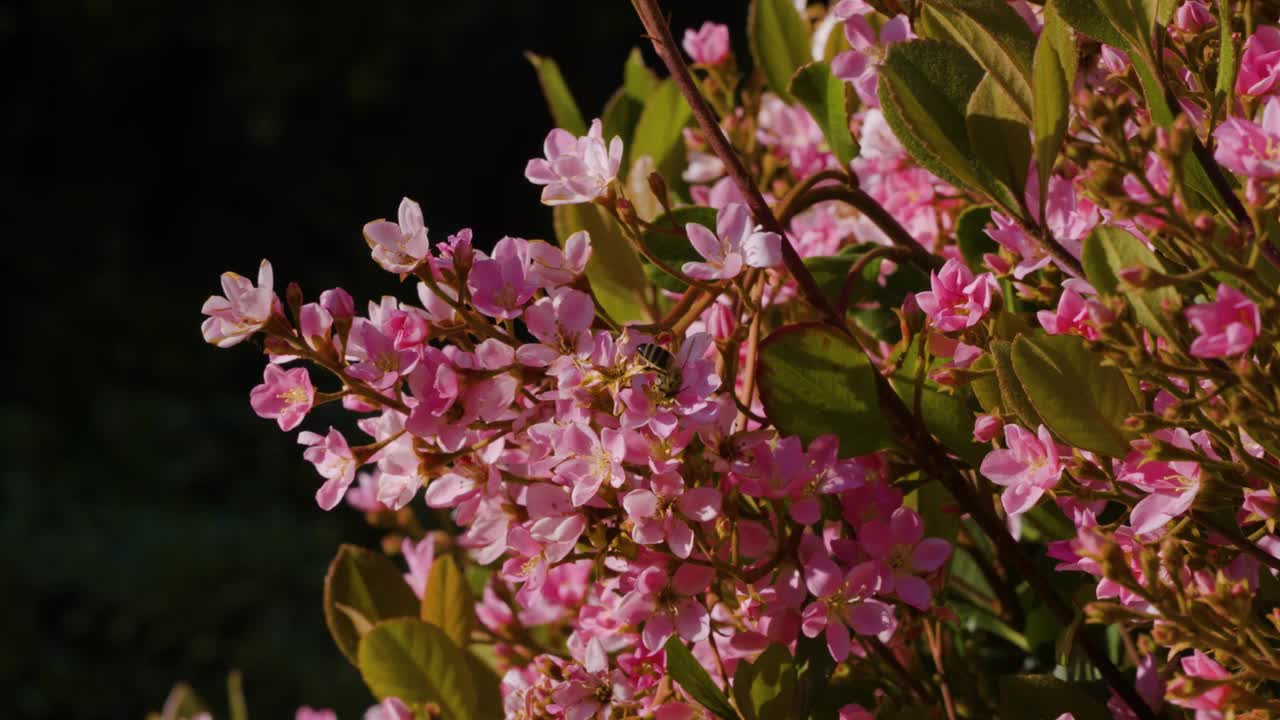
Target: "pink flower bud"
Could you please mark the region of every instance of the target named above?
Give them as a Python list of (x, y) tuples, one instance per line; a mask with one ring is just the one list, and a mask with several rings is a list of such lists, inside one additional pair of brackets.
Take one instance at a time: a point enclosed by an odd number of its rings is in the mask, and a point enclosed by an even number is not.
[(320, 297), (320, 306), (329, 313), (334, 320), (350, 320), (355, 314), (354, 301), (351, 295), (341, 288), (334, 288), (323, 292)]
[(694, 62), (703, 65), (715, 65), (725, 60), (729, 55), (730, 38), (727, 26), (712, 22), (705, 22), (698, 30), (688, 29), (685, 33), (682, 44), (685, 51)]
[(975, 441), (984, 443), (992, 441), (1002, 429), (1003, 425), (999, 418), (993, 415), (985, 414), (980, 414), (975, 419), (973, 434)]

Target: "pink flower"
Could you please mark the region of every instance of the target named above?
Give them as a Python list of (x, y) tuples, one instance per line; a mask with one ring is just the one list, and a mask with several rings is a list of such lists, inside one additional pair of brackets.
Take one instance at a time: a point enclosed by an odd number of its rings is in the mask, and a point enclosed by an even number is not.
[(808, 637), (815, 637), (824, 630), (829, 651), (837, 662), (845, 661), (851, 651), (850, 628), (859, 635), (876, 636), (891, 632), (896, 627), (892, 606), (871, 597), (880, 590), (881, 578), (875, 565), (869, 562), (858, 564), (845, 575), (835, 562), (825, 555), (819, 555), (806, 565), (804, 575), (807, 588), (816, 598), (802, 612), (801, 630)]
[(845, 36), (852, 49), (838, 54), (831, 62), (832, 71), (839, 78), (854, 85), (855, 90), (863, 103), (871, 107), (879, 107), (876, 84), (878, 76), (877, 66), (883, 61), (889, 47), (893, 44), (914, 38), (908, 17), (900, 13), (881, 25), (878, 33), (867, 18), (874, 14), (874, 9), (862, 0), (843, 0), (834, 6), (833, 13), (837, 18), (845, 20)]
[(991, 307), (993, 294), (1000, 292), (995, 277), (987, 273), (975, 276), (964, 263), (953, 258), (947, 261), (940, 272), (931, 272), (931, 291), (918, 293), (915, 298), (918, 305), (930, 319), (934, 327), (943, 332), (951, 332), (974, 326), (982, 319)]
[(981, 414), (975, 417), (973, 436), (975, 441), (983, 443), (990, 442), (994, 439), (1001, 428), (1002, 424), (998, 416), (986, 414)]
[(327, 709), (314, 709), (308, 706), (304, 706), (297, 709), (294, 720), (337, 720), (337, 715), (334, 711)]
[(1226, 284), (1219, 284), (1216, 300), (1191, 307), (1185, 311), (1188, 321), (1200, 334), (1192, 343), (1189, 350), (1192, 355), (1204, 358), (1230, 357), (1239, 355), (1248, 350), (1261, 330), (1260, 314), (1257, 305), (1241, 292)]
[(408, 537), (403, 539), (401, 548), (410, 572), (404, 573), (405, 581), (419, 598), (423, 598), (428, 586), (428, 582), (434, 562), (435, 548), (434, 539), (428, 535), (416, 544)]
[[(829, 151), (821, 128), (800, 103), (789, 105), (771, 93), (766, 93), (763, 97), (757, 119), (757, 140), (764, 146), (773, 150), (775, 155), (787, 161), (793, 173), (801, 179), (824, 169), (838, 167), (838, 163)], [(715, 208), (717, 191), (738, 194), (732, 178), (724, 178), (713, 187), (709, 194), (708, 203)], [(728, 187), (721, 189), (727, 183)]]
[(385, 335), (374, 323), (359, 317), (353, 324), (347, 347), (347, 353), (358, 361), (346, 369), (347, 375), (368, 383), (377, 389), (386, 389), (395, 384), (401, 376), (412, 372), (419, 359), (419, 352), (416, 348), (406, 349), (397, 349), (393, 340)]
[(1035, 435), (1018, 425), (1010, 424), (1004, 426), (1007, 449), (991, 451), (984, 459), (979, 471), (997, 484), (1008, 488), (1002, 495), (1002, 502), (1006, 511), (1011, 515), (1026, 512), (1038, 501), (1045, 491), (1057, 485), (1063, 469), (1060, 459), (1060, 453), (1048, 430), (1042, 424)]
[(645, 569), (635, 580), (635, 586), (622, 600), (616, 613), (619, 618), (630, 624), (644, 623), (641, 634), (644, 647), (653, 651), (660, 649), (674, 632), (687, 642), (698, 642), (707, 638), (710, 632), (710, 616), (699, 596), (709, 588), (715, 570), (703, 565), (683, 564), (670, 576), (665, 568), (656, 566)]
[(501, 577), (513, 583), (524, 582), (516, 597), (524, 605), (530, 605), (545, 581), (551, 566), (563, 560), (572, 550), (585, 526), (585, 518), (580, 515), (562, 521), (552, 518), (539, 529), (545, 532), (536, 534), (522, 525), (511, 528), (507, 541), (508, 558), (501, 567)]
[(592, 122), (588, 135), (578, 138), (560, 128), (551, 131), (544, 142), (545, 159), (531, 159), (526, 168), (526, 178), (532, 183), (545, 186), (541, 198), (543, 203), (549, 205), (570, 204), (591, 202), (604, 193), (609, 183), (615, 180), (620, 167), (623, 149), (622, 139), (614, 136), (606, 149), (601, 121), (597, 119)]
[[(1044, 224), (1053, 236), (1074, 256), (1080, 257), (1083, 240), (1100, 220), (1100, 213), (1092, 202), (1077, 195), (1073, 182), (1058, 175), (1050, 177)], [(992, 220), (996, 227), (986, 231), (990, 238), (1020, 258), (1013, 270), (1014, 279), (1021, 279), (1032, 272), (1049, 264), (1053, 259), (1039, 242), (1032, 238), (1013, 220), (1000, 213), (992, 213)], [(1040, 203), (1040, 187), (1036, 174), (1032, 173), (1028, 180), (1025, 195), (1027, 206), (1037, 214)]]
[(874, 715), (862, 706), (857, 704), (849, 704), (840, 708), (837, 720), (874, 720)]
[(682, 46), (691, 59), (696, 63), (706, 65), (716, 65), (728, 57), (730, 49), (730, 40), (729, 31), (726, 25), (707, 21), (697, 30), (687, 29), (684, 34)]
[(1173, 26), (1185, 32), (1194, 33), (1217, 23), (1207, 6), (1196, 0), (1189, 0), (1175, 10)]
[(621, 670), (609, 671), (609, 660), (599, 639), (593, 639), (587, 644), (584, 661), (581, 666), (573, 665), (567, 669), (565, 681), (552, 690), (552, 698), (557, 707), (552, 712), (562, 712), (565, 720), (591, 720), (595, 718), (608, 718), (613, 716), (611, 710), (613, 702), (625, 702), (630, 700), (634, 691), (631, 684)]
[(1245, 95), (1260, 96), (1275, 92), (1277, 81), (1280, 77), (1280, 28), (1266, 24), (1259, 24), (1254, 33), (1245, 43), (1236, 82), (1236, 92)]
[(1230, 673), (1218, 663), (1198, 649), (1189, 656), (1181, 659), (1182, 669), (1185, 677), (1178, 677), (1169, 683), (1167, 696), (1173, 704), (1190, 709), (1196, 710), (1196, 720), (1220, 720), (1225, 716), (1222, 711), (1226, 709), (1232, 688), (1225, 684), (1217, 684), (1201, 694), (1187, 697), (1190, 693), (1188, 677), (1211, 681), (1230, 679)]
[(528, 277), (530, 268), (528, 241), (518, 238), (504, 237), (495, 246), (491, 257), (476, 259), (467, 279), (467, 285), (472, 295), (472, 301), (476, 309), (490, 317), (501, 319), (512, 319), (520, 316), (523, 306), (529, 301), (537, 287)]
[(209, 317), (202, 323), (202, 333), (205, 341), (222, 348), (234, 346), (263, 328), (280, 302), (273, 292), (273, 275), (271, 263), (264, 259), (260, 265), (256, 287), (250, 280), (233, 272), (225, 272), (220, 279), (225, 296), (210, 296), (203, 305), (201, 312)]
[(381, 219), (366, 224), (363, 229), (364, 238), (372, 250), (372, 257), (381, 267), (390, 272), (411, 273), (430, 253), (430, 245), (422, 211), (418, 204), (406, 197), (402, 199), (398, 213), (398, 224)]
[(569, 284), (583, 274), (592, 253), (591, 239), (588, 231), (578, 231), (566, 238), (563, 249), (542, 241), (533, 241), (528, 243), (527, 253), (530, 263), (526, 274), (528, 281), (542, 288), (547, 289)]
[[(1158, 530), (1170, 520), (1185, 513), (1195, 501), (1200, 485), (1200, 466), (1192, 461), (1162, 461), (1148, 460), (1145, 451), (1151, 446), (1147, 440), (1137, 440), (1132, 443), (1134, 447), (1117, 470), (1117, 479), (1149, 493), (1133, 507), (1129, 521), (1135, 535), (1144, 535)], [(1154, 436), (1164, 442), (1185, 450), (1194, 450), (1193, 440), (1185, 429), (1159, 430)]]
[(276, 419), (281, 431), (290, 431), (299, 425), (313, 406), (315, 391), (306, 368), (296, 368), (287, 371), (275, 364), (268, 364), (264, 370), (264, 382), (253, 389), (250, 395), (251, 406), (259, 416), (268, 419)]
[(754, 224), (746, 207), (739, 204), (730, 204), (718, 212), (716, 233), (697, 223), (686, 224), (687, 235), (694, 248), (708, 262), (687, 262), (681, 270), (692, 278), (703, 280), (723, 280), (735, 277), (741, 272), (743, 265), (760, 268), (774, 267), (782, 262), (781, 237), (775, 233), (763, 231), (761, 227)]
[(930, 605), (932, 594), (928, 584), (916, 574), (928, 574), (940, 568), (950, 554), (951, 548), (948, 542), (939, 538), (923, 538), (924, 527), (920, 515), (911, 509), (903, 507), (895, 511), (889, 521), (874, 520), (866, 524), (858, 533), (858, 539), (863, 548), (875, 563), (880, 574), (881, 586), (878, 592), (882, 594), (892, 593), (913, 607), (924, 611)]
[(1214, 156), (1218, 163), (1235, 173), (1250, 178), (1265, 179), (1280, 176), (1280, 98), (1274, 97), (1268, 100), (1264, 108), (1260, 125), (1247, 119), (1232, 117), (1225, 120), (1213, 133), (1218, 145)]
[(1052, 335), (1061, 334), (1077, 334), (1089, 339), (1097, 339), (1100, 335), (1090, 319), (1089, 309), (1081, 293), (1094, 294), (1093, 288), (1086, 282), (1073, 278), (1064, 283), (1064, 288), (1056, 311), (1044, 310), (1037, 311), (1037, 319), (1046, 332)]
[(324, 510), (331, 510), (338, 504), (354, 479), (357, 463), (343, 435), (331, 426), (327, 437), (306, 431), (299, 434), (299, 443), (309, 447), (304, 452), (304, 459), (314, 464), (319, 474), (327, 480), (317, 492), (316, 497), (317, 504)]
[(673, 553), (681, 559), (688, 558), (693, 548), (694, 536), (687, 521), (704, 522), (712, 520), (719, 514), (721, 503), (720, 493), (712, 487), (700, 487), (686, 490), (682, 479), (674, 472), (654, 475), (650, 483), (651, 489), (633, 490), (623, 498), (622, 505), (635, 524), (631, 536), (637, 544), (652, 545), (665, 541)]
[(397, 697), (388, 697), (379, 704), (368, 709), (363, 717), (363, 720), (414, 720), (413, 712)]
[(626, 454), (625, 438), (621, 431), (603, 427), (598, 433), (585, 423), (573, 423), (561, 433), (558, 450), (571, 456), (555, 469), (556, 478), (572, 488), (572, 501), (575, 506), (584, 505), (594, 497), (602, 485), (607, 483), (612, 487), (620, 487), (625, 477), (622, 462)]

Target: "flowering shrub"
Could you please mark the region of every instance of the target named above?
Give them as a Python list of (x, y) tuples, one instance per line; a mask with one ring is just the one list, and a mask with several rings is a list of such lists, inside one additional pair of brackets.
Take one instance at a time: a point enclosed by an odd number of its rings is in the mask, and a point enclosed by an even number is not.
[(395, 219), (369, 222), (363, 236), (397, 294), (371, 300), (364, 311), (339, 287), (310, 300), (296, 284), (279, 296), (266, 260), (255, 282), (230, 272), (205, 307), (204, 338), (222, 348), (253, 340), (269, 360), (251, 408), (292, 432), (318, 404), (339, 403), (355, 422), (299, 432), (325, 511), (347, 504), (387, 533), (385, 552), (342, 546), (325, 581), (324, 609), (332, 635), (380, 703), (367, 717), (524, 718), (1044, 718), (1267, 717), (1280, 710), (1280, 537), (1274, 535), (1280, 478), (1280, 364), (1276, 343), (1280, 170), (1280, 37), (1271, 3), (1132, 0), (841, 0), (829, 7), (780, 0), (753, 0), (747, 29), (752, 72), (731, 53), (728, 27), (707, 22), (676, 43), (655, 0), (633, 2), (668, 76), (662, 80), (633, 52), (622, 88), (589, 126), (552, 60), (531, 56), (557, 125), (525, 173), (554, 211), (557, 241), (431, 234), (419, 203), (403, 199)]

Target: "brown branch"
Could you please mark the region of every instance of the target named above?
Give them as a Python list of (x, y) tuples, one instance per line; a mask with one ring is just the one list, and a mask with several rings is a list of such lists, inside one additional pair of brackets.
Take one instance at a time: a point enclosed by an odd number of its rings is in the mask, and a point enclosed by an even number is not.
[[(766, 229), (781, 235), (784, 263), (806, 299), (825, 316), (828, 323), (844, 332), (850, 333), (845, 320), (826, 297), (786, 236), (785, 229), (772, 212), (747, 170), (721, 130), (714, 114), (695, 84), (681, 55), (657, 0), (631, 0), (655, 49), (684, 95), (709, 145), (725, 165), (728, 173), (744, 196), (755, 220)], [(884, 377), (877, 373), (875, 377), (881, 405), (908, 455), (917, 458), (925, 477), (936, 477), (991, 539), (1009, 567), (1024, 577), (1064, 626), (1075, 621), (1076, 611), (1061, 598), (1035, 565), (1022, 551), (1005, 526), (952, 463), (946, 452), (911, 413)], [(1141, 720), (1156, 720), (1156, 715), (1095, 642), (1082, 634), (1080, 645), (1109, 684)]]
[(944, 263), (943, 259), (929, 252), (881, 205), (860, 188), (844, 186), (823, 186), (812, 189), (796, 200), (792, 211), (796, 214), (818, 203), (833, 200), (843, 202), (855, 208), (873, 222), (888, 238), (893, 245), (910, 251), (912, 260), (924, 270), (940, 269)]

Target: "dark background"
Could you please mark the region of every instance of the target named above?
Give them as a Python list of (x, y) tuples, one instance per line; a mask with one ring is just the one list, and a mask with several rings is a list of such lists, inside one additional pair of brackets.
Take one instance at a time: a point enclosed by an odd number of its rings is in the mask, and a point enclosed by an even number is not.
[[(549, 237), (550, 216), (522, 175), (526, 159), (537, 155), (551, 122), (523, 49), (556, 57), (589, 118), (620, 82), (623, 58), (643, 40), (627, 0), (392, 0), (364, 3), (301, 1), (53, 0), (0, 8), (0, 270), (7, 304), (0, 422), (0, 717), (133, 719), (159, 707), (174, 681), (191, 681), (225, 718), (224, 681), (228, 669), (242, 669), (254, 718), (289, 718), (300, 703), (337, 708), (343, 718), (358, 718), (370, 698), (328, 638), (319, 607), (323, 570), (339, 542), (377, 543), (354, 511), (319, 511), (311, 497), (319, 481), (293, 440), (251, 412), (246, 395), (261, 378), (262, 360), (248, 344), (223, 352), (201, 342), (199, 308), (226, 269), (253, 276), (260, 257), (273, 260), (278, 291), (292, 278), (312, 297), (338, 283), (350, 289), (359, 304), (397, 287), (371, 262), (359, 232), (364, 221), (394, 214), (402, 194), (421, 201), (434, 240), (469, 225), (486, 244), (505, 234)], [(730, 23), (740, 45), (746, 0), (670, 0), (677, 30), (708, 18)], [(327, 416), (303, 425), (322, 430)]]

